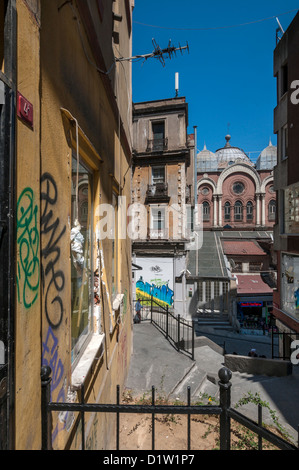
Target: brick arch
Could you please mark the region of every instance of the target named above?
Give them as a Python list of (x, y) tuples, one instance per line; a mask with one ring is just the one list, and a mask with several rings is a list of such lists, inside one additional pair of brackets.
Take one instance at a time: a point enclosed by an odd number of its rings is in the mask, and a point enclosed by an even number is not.
[(274, 181), (274, 176), (272, 175), (267, 176), (262, 182), (261, 185), (261, 192), (264, 193), (266, 192), (266, 187), (269, 183), (273, 183)]
[(249, 166), (245, 164), (240, 163), (236, 163), (232, 165), (223, 170), (217, 182), (216, 193), (216, 194), (221, 195), (222, 193), (222, 188), (224, 180), (228, 177), (232, 175), (237, 172), (246, 174), (250, 176), (253, 180), (255, 184), (255, 189), (256, 193), (260, 193), (261, 191), (261, 181), (259, 176), (256, 170)]
[(216, 192), (216, 184), (211, 178), (205, 177), (197, 181), (197, 193), (198, 191), (200, 186), (207, 185), (208, 185), (212, 186), (213, 194)]

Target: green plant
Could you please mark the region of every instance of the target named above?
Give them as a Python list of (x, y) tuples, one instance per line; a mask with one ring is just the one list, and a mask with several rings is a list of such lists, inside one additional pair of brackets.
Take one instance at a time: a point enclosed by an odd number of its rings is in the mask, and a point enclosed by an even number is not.
[(256, 392), (255, 394), (249, 391), (235, 404), (235, 408), (237, 408), (249, 404), (247, 403), (252, 403), (258, 406), (259, 405), (268, 410), (274, 425), (284, 439), (288, 440), (292, 440), (290, 435), (281, 424), (277, 415), (276, 411), (272, 409), (267, 401), (261, 399), (260, 395)]

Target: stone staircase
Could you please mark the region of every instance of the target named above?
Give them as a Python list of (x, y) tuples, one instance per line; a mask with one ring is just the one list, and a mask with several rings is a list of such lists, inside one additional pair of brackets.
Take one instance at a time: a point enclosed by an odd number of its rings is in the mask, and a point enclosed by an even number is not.
[(233, 329), (229, 321), (229, 318), (227, 314), (223, 314), (219, 312), (198, 312), (197, 315), (196, 319), (198, 328), (203, 327), (211, 327), (215, 329), (228, 330), (232, 331)]

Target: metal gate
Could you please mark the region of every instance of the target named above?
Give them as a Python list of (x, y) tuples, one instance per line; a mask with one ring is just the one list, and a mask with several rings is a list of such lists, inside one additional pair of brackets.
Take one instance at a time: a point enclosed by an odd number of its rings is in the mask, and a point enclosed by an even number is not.
[(0, 4), (0, 32), (1, 36), (0, 41), (0, 98), (0, 450), (10, 449), (14, 448), (14, 431), (13, 427), (14, 419), (14, 296), (15, 274), (15, 229), (14, 225), (15, 215), (15, 125), (16, 93), (16, 5), (15, 0), (2, 0)]

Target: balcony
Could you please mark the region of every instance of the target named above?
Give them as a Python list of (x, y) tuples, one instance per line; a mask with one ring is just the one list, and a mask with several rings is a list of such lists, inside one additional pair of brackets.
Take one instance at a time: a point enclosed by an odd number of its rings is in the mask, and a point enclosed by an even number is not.
[(170, 198), (168, 194), (168, 187), (167, 183), (163, 182), (164, 183), (158, 183), (150, 185), (147, 186), (146, 197), (146, 201), (151, 202), (169, 202)]
[(169, 238), (169, 232), (167, 228), (158, 229), (150, 228), (148, 231), (148, 239), (155, 240), (159, 240), (157, 239), (164, 240), (168, 240)]
[(146, 152), (160, 152), (168, 149), (168, 138), (157, 138), (152, 140), (148, 139), (147, 141), (147, 145)]

